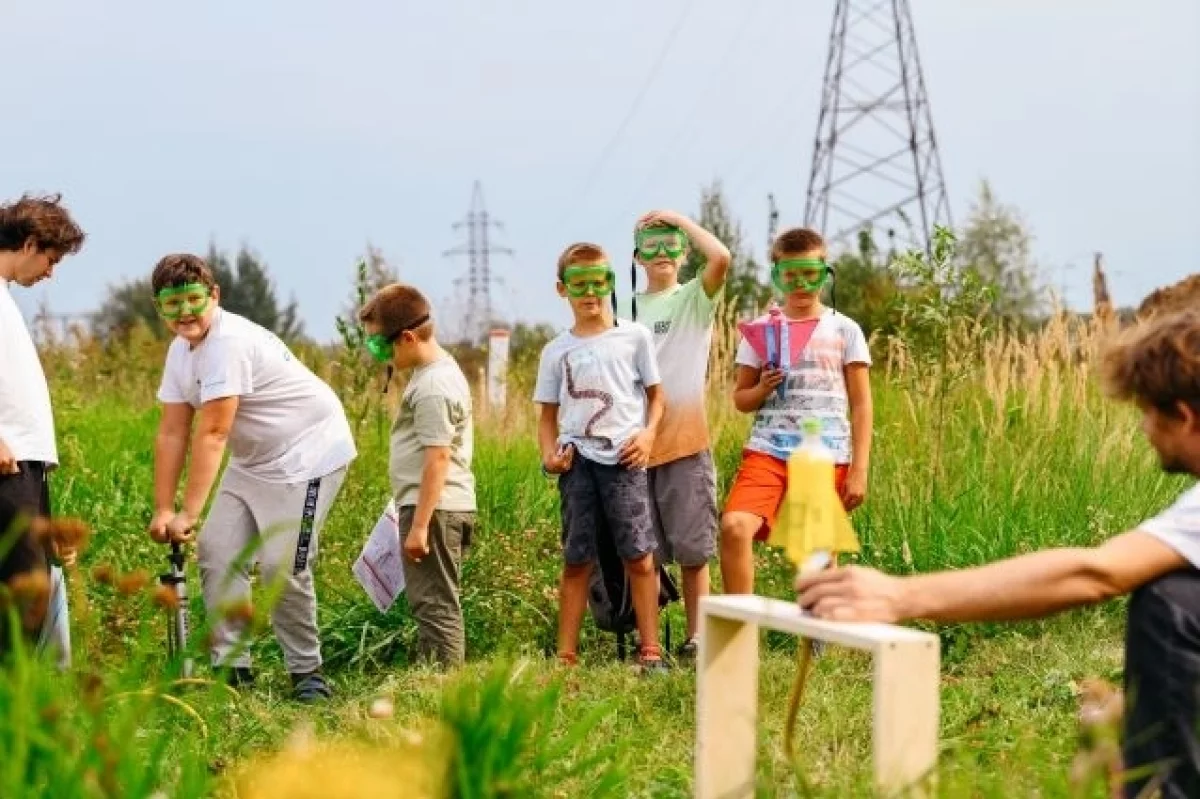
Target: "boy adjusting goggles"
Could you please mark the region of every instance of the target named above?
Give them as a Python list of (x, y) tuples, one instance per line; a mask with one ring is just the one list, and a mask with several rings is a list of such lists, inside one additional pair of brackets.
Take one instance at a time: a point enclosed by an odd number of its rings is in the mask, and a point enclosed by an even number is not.
[(163, 288), (155, 296), (155, 304), (160, 316), (169, 321), (175, 321), (185, 315), (199, 316), (207, 310), (211, 297), (211, 291), (209, 287), (200, 283), (190, 283), (180, 286)]
[(823, 259), (785, 259), (775, 263), (772, 268), (771, 279), (776, 288), (784, 293), (800, 290), (815, 292), (824, 287), (829, 280), (830, 268)]
[(414, 322), (400, 328), (394, 334), (374, 334), (367, 337), (364, 342), (365, 347), (373, 358), (380, 363), (387, 363), (393, 360), (394, 354), (394, 342), (402, 333), (419, 328), (429, 320), (429, 314), (425, 314)]
[(580, 298), (590, 295), (598, 297), (606, 297), (614, 291), (616, 283), (615, 273), (607, 262), (599, 264), (584, 266), (572, 266), (564, 270), (563, 281), (567, 294), (573, 298)]
[(669, 227), (653, 227), (638, 230), (636, 234), (636, 244), (639, 255), (645, 260), (661, 255), (665, 255), (673, 259), (682, 255), (686, 246), (686, 236), (680, 229)]

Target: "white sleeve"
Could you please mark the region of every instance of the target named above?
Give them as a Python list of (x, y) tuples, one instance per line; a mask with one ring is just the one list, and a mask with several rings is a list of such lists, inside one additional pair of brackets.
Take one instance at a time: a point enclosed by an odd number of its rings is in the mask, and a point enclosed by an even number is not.
[(735, 356), (735, 364), (757, 369), (762, 367), (763, 363), (761, 359), (749, 343), (744, 336), (739, 336), (739, 341)]
[(660, 384), (662, 381), (654, 345), (649, 329), (643, 325), (638, 324), (636, 329), (638, 333), (638, 344), (636, 352), (636, 367), (643, 386), (648, 387)]
[(861, 363), (871, 365), (872, 361), (868, 343), (860, 325), (847, 318), (844, 329), (844, 347), (843, 360), (844, 364)]
[(231, 337), (219, 339), (210, 343), (205, 356), (201, 375), (200, 400), (202, 404), (218, 399), (249, 394), (253, 392), (253, 368), (251, 343)]
[(176, 348), (173, 344), (168, 350), (163, 372), (157, 396), (158, 400), (163, 403), (178, 404), (187, 402), (183, 389), (179, 361)]
[(1200, 486), (1196, 486), (1186, 493), (1172, 506), (1157, 516), (1143, 522), (1138, 528), (1157, 538), (1175, 550), (1196, 568), (1200, 568)]
[(543, 348), (540, 358), (534, 394), (534, 402), (545, 404), (560, 404), (561, 380), (561, 359), (558, 355), (558, 349), (552, 341)]

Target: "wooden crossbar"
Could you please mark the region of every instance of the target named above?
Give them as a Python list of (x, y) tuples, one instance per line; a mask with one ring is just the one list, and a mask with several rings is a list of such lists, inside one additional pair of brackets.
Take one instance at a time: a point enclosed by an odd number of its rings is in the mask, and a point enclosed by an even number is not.
[(759, 651), (759, 631), (763, 627), (872, 653), (874, 666), (872, 744), (876, 788), (886, 797), (906, 790), (918, 795), (932, 791), (931, 779), (936, 762), (939, 713), (940, 646), (936, 635), (888, 624), (832, 622), (813, 618), (793, 603), (752, 595), (708, 596), (700, 601), (701, 629), (697, 677), (695, 768), (695, 795), (703, 799), (737, 799), (755, 796)]

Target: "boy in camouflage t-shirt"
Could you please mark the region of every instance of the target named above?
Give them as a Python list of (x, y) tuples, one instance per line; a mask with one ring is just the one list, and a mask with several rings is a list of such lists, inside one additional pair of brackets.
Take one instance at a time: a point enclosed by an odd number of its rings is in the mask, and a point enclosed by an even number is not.
[[(618, 301), (617, 314), (645, 325), (652, 333), (667, 402), (649, 464), (653, 517), (657, 535), (667, 559), (678, 561), (682, 570), (687, 636), (677, 655), (687, 660), (697, 654), (698, 600), (709, 592), (708, 563), (715, 553), (718, 518), (715, 470), (711, 453), (705, 401), (706, 379), (716, 307), (731, 260), (730, 252), (719, 240), (687, 217), (672, 211), (652, 211), (640, 219), (635, 230), (636, 248), (635, 259), (647, 274), (648, 290), (635, 295), (630, 303)], [(678, 272), (687, 259), (689, 243), (706, 259), (702, 272), (681, 285)]]

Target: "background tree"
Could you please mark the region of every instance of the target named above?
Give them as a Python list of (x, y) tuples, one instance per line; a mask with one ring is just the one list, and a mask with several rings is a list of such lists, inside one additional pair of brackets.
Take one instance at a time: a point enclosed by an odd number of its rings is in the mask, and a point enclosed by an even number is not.
[(981, 182), (979, 197), (972, 205), (969, 216), (958, 235), (956, 261), (960, 268), (974, 270), (981, 281), (995, 288), (993, 312), (1008, 322), (1027, 324), (1042, 315), (1043, 303), (1039, 296), (1037, 267), (1031, 256), (1031, 238), (1021, 214), (1014, 208), (998, 201), (988, 181)]
[[(702, 189), (697, 222), (723, 243), (730, 251), (731, 263), (726, 282), (726, 302), (737, 316), (749, 315), (764, 307), (771, 297), (771, 287), (763, 278), (763, 271), (746, 242), (743, 228), (740, 222), (733, 217), (723, 192), (722, 182), (718, 179)], [(680, 272), (680, 282), (686, 282), (703, 270), (707, 260), (693, 248)]]

